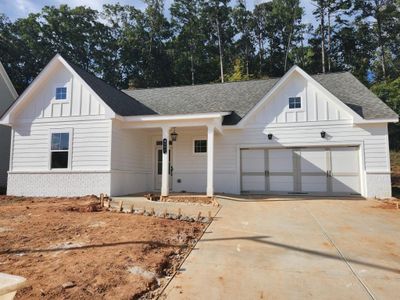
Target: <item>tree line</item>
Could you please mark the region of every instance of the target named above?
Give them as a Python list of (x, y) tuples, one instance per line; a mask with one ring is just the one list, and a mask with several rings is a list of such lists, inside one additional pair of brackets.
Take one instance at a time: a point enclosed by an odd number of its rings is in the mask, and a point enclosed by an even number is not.
[(313, 0), (313, 25), (304, 21), (304, 9), (298, 0), (280, 0), (266, 1), (249, 10), (245, 0), (174, 0), (166, 17), (163, 0), (144, 0), (146, 8), (141, 10), (131, 5), (104, 5), (101, 11), (82, 6), (72, 8), (67, 5), (45, 6), (41, 11), (13, 21), (0, 13), (0, 57), (19, 93), (31, 82), (55, 54), (59, 53), (69, 60), (102, 78), (108, 83), (119, 88), (135, 87), (139, 88), (220, 82), (282, 76), (295, 63), (311, 74), (348, 70), (370, 87), (395, 110), (400, 113), (400, 0)]

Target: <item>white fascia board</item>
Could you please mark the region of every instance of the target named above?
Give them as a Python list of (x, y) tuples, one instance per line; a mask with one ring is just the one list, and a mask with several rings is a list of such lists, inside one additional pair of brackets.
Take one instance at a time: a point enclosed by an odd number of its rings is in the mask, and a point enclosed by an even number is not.
[(150, 115), (132, 116), (122, 117), (124, 122), (140, 121), (144, 122), (149, 121), (149, 122), (156, 121), (176, 121), (185, 120), (208, 119), (221, 118), (230, 114), (232, 113), (230, 112), (218, 112), (214, 113), (205, 113), (187, 114), (165, 115)]
[(399, 118), (391, 118), (389, 119), (371, 119), (369, 120), (363, 119), (360, 121), (356, 121), (353, 123), (358, 125), (361, 124), (367, 124), (384, 123), (397, 123), (399, 122)]
[(3, 78), (9, 90), (14, 98), (14, 100), (18, 97), (18, 93), (16, 92), (15, 88), (10, 79), (8, 75), (1, 62), (0, 63), (0, 74)]
[(256, 105), (242, 118), (236, 126), (243, 127), (243, 126), (253, 113), (254, 113), (271, 98), (271, 97), (286, 81), (294, 72), (298, 72), (302, 76), (308, 81), (310, 81), (314, 84), (320, 89), (333, 101), (340, 107), (347, 112), (353, 117), (354, 122), (359, 122), (365, 119), (361, 117), (340, 100), (303, 70), (296, 65), (290, 69)]

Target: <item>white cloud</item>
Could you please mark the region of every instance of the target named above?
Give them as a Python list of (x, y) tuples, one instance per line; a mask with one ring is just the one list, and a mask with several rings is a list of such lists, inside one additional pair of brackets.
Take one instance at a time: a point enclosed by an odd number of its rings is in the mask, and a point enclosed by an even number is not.
[[(146, 4), (141, 0), (0, 0), (0, 12), (4, 13), (12, 20), (23, 17), (25, 17), (30, 13), (34, 13), (38, 12), (46, 5), (51, 5), (58, 6), (61, 4), (67, 4), (72, 7), (83, 5), (98, 10), (102, 9), (103, 4), (111, 4), (119, 2), (121, 4), (127, 4), (132, 5), (140, 9), (144, 9)], [(303, 19), (304, 22), (309, 23), (315, 23), (315, 19), (312, 15), (313, 6), (311, 0), (301, 0), (301, 3), (304, 8), (305, 12)], [(250, 1), (248, 0), (248, 9), (252, 10), (257, 2), (272, 1), (270, 0), (254, 0)], [(169, 8), (173, 0), (166, 0), (165, 5), (166, 15), (169, 16)], [(236, 4), (236, 0), (232, 0), (232, 4)]]

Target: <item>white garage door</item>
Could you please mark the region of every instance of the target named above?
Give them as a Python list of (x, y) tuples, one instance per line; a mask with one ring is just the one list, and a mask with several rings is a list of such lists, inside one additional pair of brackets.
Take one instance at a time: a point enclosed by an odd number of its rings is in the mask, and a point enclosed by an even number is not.
[(333, 147), (329, 148), (309, 148), (287, 149), (241, 149), (241, 188), (242, 192), (253, 193), (298, 193), (335, 195), (342, 194), (360, 194), (360, 183), (358, 153), (358, 147)]

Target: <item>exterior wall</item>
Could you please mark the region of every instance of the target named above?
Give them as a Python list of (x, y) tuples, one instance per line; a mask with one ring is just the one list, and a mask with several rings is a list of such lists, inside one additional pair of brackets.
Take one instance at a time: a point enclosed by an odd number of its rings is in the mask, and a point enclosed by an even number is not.
[(7, 194), (21, 196), (39, 196), (44, 197), (48, 196), (67, 197), (88, 195), (104, 193), (111, 194), (110, 186), (111, 177), (110, 172), (95, 172), (47, 172), (37, 173), (20, 172), (9, 174), (9, 183), (7, 191)]
[[(391, 193), (390, 178), (390, 166), (387, 136), (387, 124), (356, 126), (348, 123), (327, 121), (319, 124), (308, 123), (296, 124), (296, 126), (278, 126), (256, 127), (240, 129), (225, 129), (223, 134), (215, 133), (215, 168), (214, 172), (216, 193), (240, 193), (240, 178), (239, 149), (249, 147), (282, 147), (355, 145), (360, 147), (361, 177), (362, 195), (366, 197), (390, 197)], [(173, 165), (174, 169), (173, 182), (173, 191), (178, 192), (183, 191), (204, 193), (206, 189), (207, 163), (207, 154), (193, 154), (193, 140), (197, 138), (206, 138), (206, 128), (191, 129), (177, 128), (178, 140), (173, 146)], [(323, 130), (327, 132), (327, 139), (322, 139), (319, 134)], [(267, 133), (272, 133), (275, 138), (271, 141), (267, 139)]]
[[(267, 103), (260, 108), (258, 112), (254, 115), (248, 124), (252, 125), (281, 124), (301, 122), (330, 121), (351, 120), (352, 116), (333, 101), (318, 87), (313, 82), (309, 82), (303, 77), (295, 72), (284, 84), (284, 85), (269, 98)], [(302, 104), (300, 109), (289, 109), (288, 105), (289, 97), (301, 97)]]
[[(110, 170), (111, 120), (82, 120), (70, 122), (23, 123), (15, 125), (13, 129), (12, 146), (10, 170), (8, 177), (9, 181), (7, 191), (9, 195), (73, 196), (91, 194), (98, 191), (109, 194), (111, 177)], [(58, 130), (72, 129), (72, 147), (70, 153), (71, 166), (70, 170), (50, 170), (50, 130)], [(97, 180), (95, 185), (91, 180), (91, 174)], [(100, 179), (103, 175), (105, 179)]]
[(113, 122), (112, 135), (111, 166), (112, 173), (111, 180), (111, 195), (125, 195), (147, 191), (153, 189), (152, 164), (152, 150), (151, 143), (153, 134), (155, 134), (154, 130), (132, 129), (121, 129), (119, 122)]
[[(236, 183), (234, 187), (221, 185), (216, 182), (216, 191), (221, 191), (226, 192), (228, 188), (240, 193), (240, 183), (238, 178), (240, 178), (239, 159), (238, 148), (255, 147), (289, 147), (312, 146), (358, 145), (360, 146), (361, 161), (362, 195), (366, 197), (386, 197), (390, 196), (390, 166), (389, 151), (387, 139), (387, 124), (356, 126), (349, 124), (334, 124), (328, 123), (317, 125), (307, 124), (294, 126), (255, 128), (250, 128), (239, 130), (226, 130), (223, 136), (216, 136), (216, 150), (215, 157), (216, 161), (223, 159), (226, 165), (234, 166), (235, 177)], [(380, 176), (389, 177), (388, 183), (383, 187), (375, 188), (382, 183), (377, 183), (372, 180), (365, 180), (370, 178), (369, 173), (380, 173)], [(327, 138), (323, 140), (320, 136), (320, 132), (324, 130), (327, 134)], [(273, 134), (273, 140), (269, 141), (267, 137), (268, 132)]]
[(11, 169), (12, 172), (33, 171), (49, 171), (50, 167), (49, 163), (50, 155), (50, 130), (57, 130), (72, 129), (72, 146), (71, 153), (72, 157), (71, 166), (71, 171), (85, 171), (89, 170), (100, 171), (98, 170), (107, 171), (110, 169), (110, 154), (111, 122), (108, 120), (92, 120), (88, 121), (82, 120), (71, 122), (66, 121), (60, 122), (32, 123), (34, 124), (24, 123), (15, 125), (13, 129), (13, 145)]
[[(29, 98), (26, 103), (22, 103), (15, 113), (16, 119), (20, 122), (32, 122), (37, 120), (41, 120), (64, 117), (105, 116), (105, 107), (101, 104), (101, 100), (87, 88), (80, 78), (77, 78), (60, 63), (49, 73), (45, 86), (38, 86), (30, 92)], [(67, 100), (55, 100), (55, 92), (57, 87), (67, 87)]]
[[(0, 192), (7, 184), (7, 172), (9, 168), (10, 142), (11, 130), (9, 127), (4, 126), (0, 126), (0, 188)], [(15, 99), (16, 93), (10, 82), (8, 77), (0, 62), (0, 117), (5, 112)]]
[[(11, 160), (8, 178), (9, 182), (6, 194), (13, 195), (38, 196), (76, 196), (105, 193), (110, 194), (111, 190), (111, 150), (112, 122), (105, 117), (105, 109), (95, 95), (90, 92), (81, 81), (60, 65), (51, 71), (46, 85), (36, 87), (32, 90), (26, 102), (21, 105), (15, 113), (13, 120)], [(71, 132), (70, 168), (51, 170), (50, 161), (51, 132), (59, 131), (67, 130)], [(55, 100), (55, 89), (59, 86), (67, 86), (67, 101)]]

